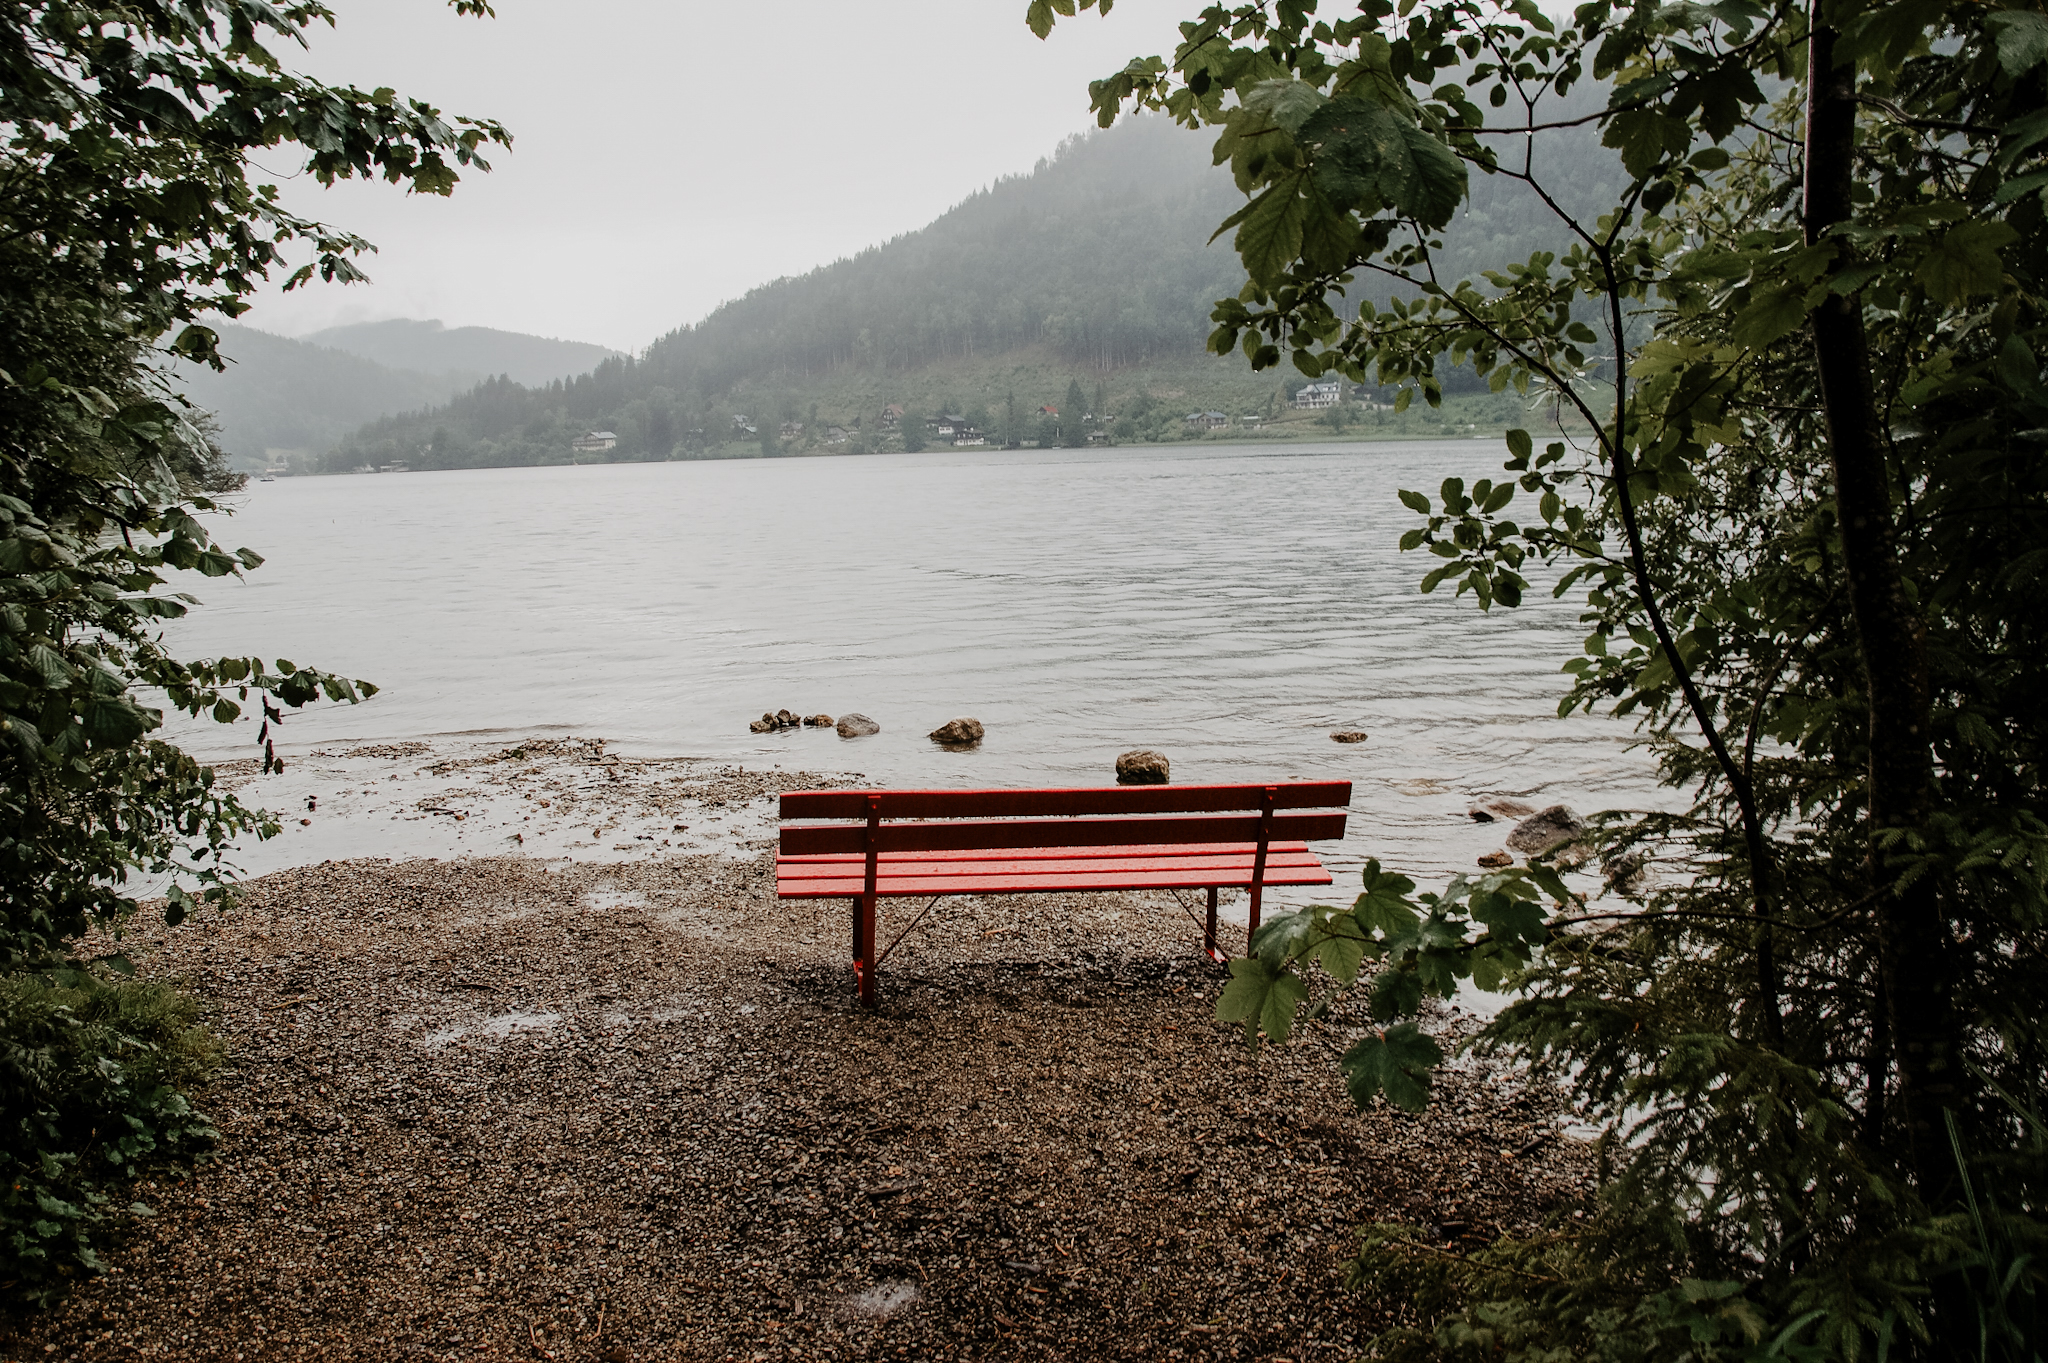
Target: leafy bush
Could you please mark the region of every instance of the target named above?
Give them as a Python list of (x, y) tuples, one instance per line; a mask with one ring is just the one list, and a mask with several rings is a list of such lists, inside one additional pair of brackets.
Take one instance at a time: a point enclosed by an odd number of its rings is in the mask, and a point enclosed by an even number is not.
[[(224, 903), (231, 877), (222, 857), (237, 836), (275, 831), (274, 822), (215, 787), (213, 772), (158, 736), (165, 704), (226, 723), (259, 706), (265, 767), (278, 770), (268, 731), (289, 706), (363, 699), (374, 689), (328, 673), (253, 657), (188, 661), (170, 653), (161, 630), (193, 601), (170, 587), (174, 572), (215, 578), (258, 566), (260, 555), (218, 545), (200, 516), (221, 510), (203, 491), (224, 481), (204, 423), (162, 378), (169, 357), (222, 366), (208, 318), (236, 317), (273, 270), (290, 271), (286, 284), (362, 278), (352, 262), (370, 243), (287, 211), (249, 158), (298, 150), (296, 168), (320, 183), (373, 175), (422, 193), (447, 194), (487, 144), (510, 145), (498, 124), (445, 118), (431, 106), (384, 90), (329, 86), (290, 74), (264, 42), (303, 44), (304, 30), (334, 17), (321, 3), (0, 4), (0, 338), (0, 981), (0, 1076), (5, 1106), (0, 1148), (0, 1283), (34, 1301), (95, 1264), (89, 1241), (119, 1211), (121, 1186), (147, 1161), (190, 1158), (211, 1135), (177, 1090), (203, 1072), (211, 1052), (189, 1004), (165, 986), (101, 982), (69, 959), (90, 926), (118, 929), (138, 912), (134, 878), (164, 883), (164, 918), (175, 925), (198, 902)], [(484, 0), (449, 0), (457, 13), (487, 13)]]
[[(1511, 429), (1500, 475), (1399, 494), (1421, 518), (1399, 543), (1440, 560), (1419, 585), (1514, 609), (1546, 577), (1586, 628), (1559, 708), (1629, 716), (1684, 809), (1607, 816), (1527, 866), (1425, 893), (1373, 867), (1355, 904), (1275, 917), (1239, 963), (1218, 1014), (1278, 1042), (1324, 980), (1365, 991), (1374, 1023), (1340, 1061), (1355, 1098), (1422, 1107), (1438, 1049), (1404, 1017), (1465, 981), (1518, 994), (1473, 1043), (1557, 1081), (1606, 1135), (1609, 1175), (1572, 1227), (1472, 1255), (1388, 1232), (1359, 1261), (1425, 1327), (1405, 1356), (1514, 1360), (1733, 1358), (2041, 1359), (2048, 1158), (2036, 1119), (2048, 1070), (2048, 761), (2048, 605), (2040, 584), (2048, 559), (2048, 19), (2039, 6), (1875, 0), (1713, 5), (1591, 0), (1565, 14), (1522, 0), (1367, 0), (1339, 19), (1290, 0), (1206, 7), (1168, 61), (1142, 57), (1091, 88), (1102, 122), (1131, 104), (1212, 129), (1247, 201), (1228, 221), (1250, 282), (1214, 310), (1213, 351), (1399, 389), (1396, 404), (1443, 401), (1447, 365), (1527, 402), (1535, 430)], [(1542, 186), (1574, 244), (1459, 279), (1447, 273), (1457, 208), (1482, 177)], [(1536, 148), (1570, 125), (1597, 128), (1625, 177), (1606, 211), (1573, 214)], [(1583, 859), (1608, 870), (1604, 898), (1588, 904), (1551, 874)], [(1040, 32), (1097, 0), (1033, 0)], [(1560, 102), (1591, 80), (1607, 97), (1592, 115)], [(1396, 281), (1410, 294), (1379, 307), (1357, 285)]]
[(78, 1276), (99, 1270), (92, 1242), (130, 1215), (147, 1215), (148, 1207), (128, 1200), (127, 1187), (147, 1168), (202, 1158), (216, 1137), (207, 1117), (191, 1106), (182, 1090), (209, 1077), (219, 1060), (220, 1046), (199, 1020), (200, 1004), (168, 983), (107, 980), (76, 970), (0, 978), (0, 1298), (12, 1304), (41, 1304)]

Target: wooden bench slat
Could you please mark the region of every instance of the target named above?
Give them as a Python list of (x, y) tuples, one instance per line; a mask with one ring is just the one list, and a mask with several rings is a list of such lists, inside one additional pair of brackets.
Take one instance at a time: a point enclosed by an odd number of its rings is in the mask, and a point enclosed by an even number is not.
[[(874, 831), (874, 847), (881, 853), (1025, 847), (1074, 847), (1125, 844), (1255, 843), (1261, 830), (1261, 819), (1253, 814), (1220, 816), (1143, 819), (1089, 819), (987, 822), (964, 821), (883, 824)], [(869, 832), (863, 825), (786, 826), (780, 835), (783, 855), (867, 852)], [(1272, 837), (1296, 842), (1342, 839), (1348, 815), (1344, 813), (1274, 815), (1269, 826)]]
[[(1073, 857), (1020, 859), (997, 856), (928, 858), (917, 857), (885, 858), (878, 860), (878, 875), (900, 880), (957, 875), (1052, 875), (1096, 872), (1114, 874), (1185, 868), (1198, 873), (1222, 875), (1224, 884), (1234, 872), (1248, 875), (1256, 860), (1252, 849), (1190, 857), (1161, 849), (1153, 853), (1136, 852), (1113, 858)], [(822, 879), (838, 880), (865, 875), (865, 859), (847, 857), (784, 862), (778, 869), (778, 886), (789, 886)], [(1309, 851), (1269, 853), (1268, 870), (1320, 868), (1321, 862)]]
[[(1056, 891), (1075, 892), (1156, 889), (1199, 889), (1220, 885), (1229, 889), (1249, 886), (1251, 867), (1247, 860), (1237, 881), (1213, 868), (1117, 872), (1100, 868), (1056, 874), (1035, 871), (1027, 875), (994, 875), (960, 874), (912, 878), (878, 876), (876, 893), (879, 898)], [(864, 877), (853, 875), (841, 880), (804, 881), (778, 891), (779, 898), (847, 898), (864, 894)], [(1334, 878), (1320, 866), (1269, 868), (1261, 883), (1268, 885), (1327, 885)]]
[[(1052, 860), (1170, 855), (1179, 858), (1219, 856), (1254, 856), (1256, 845), (1242, 842), (1222, 842), (1207, 844), (1180, 844), (1166, 845), (1125, 844), (1070, 848), (1030, 848), (1004, 849), (1001, 854), (1006, 861), (1025, 862), (1039, 859)], [(890, 853), (881, 858), (884, 865), (911, 858), (924, 862), (985, 859), (990, 849), (945, 849), (913, 853)], [(828, 853), (824, 854), (780, 855), (778, 865), (826, 865), (863, 864), (865, 855), (854, 853)], [(1273, 841), (1268, 848), (1272, 855), (1308, 853), (1307, 843), (1300, 841)]]
[[(781, 819), (866, 819), (871, 799), (877, 799), (883, 819), (984, 818), (1010, 819), (1086, 815), (1208, 813), (1261, 808), (1267, 784), (1171, 785), (1022, 790), (824, 791), (785, 792), (780, 798)], [(1274, 782), (1275, 808), (1340, 808), (1350, 805), (1351, 782)]]

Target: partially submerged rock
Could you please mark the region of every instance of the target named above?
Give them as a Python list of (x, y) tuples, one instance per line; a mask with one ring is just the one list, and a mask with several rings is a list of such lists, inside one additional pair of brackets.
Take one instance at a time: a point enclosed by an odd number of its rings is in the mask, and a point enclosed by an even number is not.
[(1344, 744), (1354, 744), (1366, 742), (1369, 736), (1365, 731), (1353, 730), (1333, 731), (1330, 736), (1333, 741)]
[(968, 717), (959, 717), (951, 720), (928, 734), (932, 741), (949, 746), (965, 746), (980, 742), (985, 734), (984, 727), (978, 720)]
[(807, 717), (804, 721), (805, 726), (833, 728), (835, 722), (833, 716), (821, 713)]
[(1500, 850), (1477, 857), (1477, 863), (1480, 867), (1491, 870), (1504, 869), (1513, 865), (1513, 858), (1508, 852)]
[(1117, 757), (1115, 769), (1118, 783), (1126, 785), (1151, 784), (1168, 784), (1170, 779), (1170, 763), (1165, 755), (1155, 750), (1130, 750)]
[(1518, 823), (1505, 840), (1509, 849), (1531, 855), (1541, 855), (1576, 841), (1585, 834), (1586, 828), (1568, 808), (1560, 804), (1549, 807)]
[(869, 717), (858, 713), (851, 713), (841, 717), (837, 722), (836, 729), (839, 735), (847, 738), (870, 735), (880, 732), (881, 726)]
[(1467, 812), (1474, 821), (1485, 823), (1501, 819), (1522, 819), (1534, 813), (1533, 807), (1516, 800), (1504, 798), (1494, 798), (1477, 803)]

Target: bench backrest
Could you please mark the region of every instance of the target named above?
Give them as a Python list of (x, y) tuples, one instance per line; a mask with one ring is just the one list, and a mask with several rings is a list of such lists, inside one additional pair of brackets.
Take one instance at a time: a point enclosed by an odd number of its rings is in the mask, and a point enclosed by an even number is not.
[(783, 827), (780, 848), (784, 855), (842, 855), (990, 849), (1134, 845), (1247, 844), (1263, 849), (1272, 841), (1319, 841), (1343, 837), (1351, 791), (1350, 782), (1299, 782), (1237, 785), (1127, 786), (1027, 790), (825, 791), (786, 792), (781, 796), (780, 813), (783, 820), (857, 820), (861, 822)]

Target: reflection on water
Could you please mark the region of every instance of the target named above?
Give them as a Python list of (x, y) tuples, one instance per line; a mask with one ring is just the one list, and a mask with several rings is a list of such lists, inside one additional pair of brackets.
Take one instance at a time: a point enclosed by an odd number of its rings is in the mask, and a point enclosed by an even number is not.
[[(1142, 745), (1168, 753), (1176, 782), (1347, 777), (1356, 783), (1351, 834), (1337, 860), (1353, 867), (1369, 854), (1426, 879), (1470, 864), (1504, 832), (1464, 818), (1471, 796), (1497, 792), (1589, 810), (1654, 800), (1645, 757), (1625, 751), (1626, 725), (1555, 715), (1562, 663), (1578, 634), (1573, 608), (1547, 600), (1484, 617), (1467, 602), (1415, 591), (1429, 561), (1394, 548), (1414, 520), (1394, 492), (1497, 471), (1496, 441), (1385, 445), (999, 452), (555, 468), (290, 480), (251, 486), (224, 538), (269, 557), (247, 581), (202, 584), (205, 607), (177, 627), (176, 645), (192, 654), (261, 651), (375, 680), (385, 690), (369, 704), (291, 718), (291, 746), (481, 731), (602, 735), (626, 753), (703, 755), (815, 770), (856, 770), (891, 785), (1107, 784), (1117, 752)], [(884, 732), (851, 742), (821, 729), (750, 735), (748, 721), (778, 708), (873, 715)], [(968, 753), (939, 749), (924, 734), (960, 714), (981, 719), (988, 738)], [(245, 755), (248, 733), (180, 731), (207, 756)], [(1354, 747), (1331, 742), (1331, 730), (1358, 728), (1372, 736)]]

